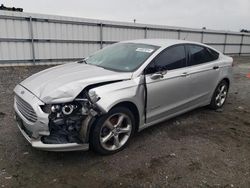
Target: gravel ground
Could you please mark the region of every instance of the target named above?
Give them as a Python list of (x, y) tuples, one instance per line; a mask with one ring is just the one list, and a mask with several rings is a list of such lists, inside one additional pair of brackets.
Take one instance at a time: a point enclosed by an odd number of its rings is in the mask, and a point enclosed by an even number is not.
[(232, 84), (228, 100), (222, 111), (212, 111), (206, 108), (200, 108), (142, 131), (132, 139), (129, 146), (124, 150), (114, 155), (108, 156), (100, 156), (92, 152), (72, 152), (58, 153), (41, 151), (31, 148), (19, 131), (13, 119), (13, 87), (26, 77), (49, 66), (10, 67), (6, 68), (0, 68), (0, 187), (42, 187), (46, 186), (61, 187), (181, 187), (250, 187), (250, 79), (245, 76), (250, 72), (250, 57), (234, 58), (237, 63), (234, 69), (235, 82)]

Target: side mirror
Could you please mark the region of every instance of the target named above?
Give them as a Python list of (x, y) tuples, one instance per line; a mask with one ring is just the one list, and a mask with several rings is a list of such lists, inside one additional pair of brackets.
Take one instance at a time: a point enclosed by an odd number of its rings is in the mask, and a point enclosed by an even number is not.
[(168, 72), (166, 71), (159, 71), (161, 72), (157, 72), (151, 75), (150, 78), (154, 80), (159, 79), (164, 77), (164, 75)]
[(149, 77), (153, 80), (154, 80), (158, 79), (163, 78), (163, 74), (161, 73), (155, 73), (153, 74)]

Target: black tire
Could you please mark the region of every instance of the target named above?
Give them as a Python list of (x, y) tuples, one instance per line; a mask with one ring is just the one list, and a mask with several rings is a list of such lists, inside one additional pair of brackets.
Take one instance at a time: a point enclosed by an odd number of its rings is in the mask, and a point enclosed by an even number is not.
[[(224, 105), (227, 98), (227, 97), (229, 86), (228, 82), (226, 80), (222, 80), (218, 85), (215, 90), (214, 92), (209, 106), (210, 108), (215, 110), (223, 107), (223, 105)], [(220, 92), (222, 87), (225, 87), (225, 91), (226, 93), (224, 99), (222, 103), (219, 103), (217, 98)]]
[[(105, 155), (113, 154), (122, 150), (126, 147), (131, 138), (135, 131), (135, 120), (134, 116), (131, 111), (127, 108), (126, 107), (118, 106), (119, 107), (115, 107), (108, 112), (108, 113), (104, 115), (99, 117), (94, 123), (91, 130), (90, 135), (90, 148), (94, 151), (100, 154)], [(126, 118), (125, 120), (130, 122), (126, 124), (131, 124), (131, 126), (128, 126), (131, 128), (129, 136), (127, 135), (127, 141), (119, 148), (113, 150), (109, 150), (104, 147), (103, 144), (105, 143), (101, 143), (101, 135), (103, 131), (103, 129), (108, 129), (109, 135), (111, 131), (110, 132), (109, 128), (105, 127), (104, 123), (107, 121), (110, 121), (110, 119), (115, 117), (117, 115), (122, 114), (124, 115), (132, 121), (130, 121)], [(127, 133), (119, 133), (118, 136), (120, 136), (120, 134), (125, 134)], [(112, 141), (111, 139), (108, 141)], [(115, 146), (115, 145), (116, 144), (112, 145)], [(119, 120), (118, 118), (117, 121)]]

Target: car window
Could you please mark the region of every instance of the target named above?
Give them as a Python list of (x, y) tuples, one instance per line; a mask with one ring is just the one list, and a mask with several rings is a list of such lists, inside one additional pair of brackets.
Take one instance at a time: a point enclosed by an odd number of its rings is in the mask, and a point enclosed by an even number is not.
[[(197, 45), (188, 45), (189, 52), (190, 56), (188, 64), (188, 66), (196, 65), (208, 62), (213, 61), (217, 59), (219, 54), (213, 50), (213, 53), (210, 48), (209, 50), (207, 47), (205, 47)], [(216, 53), (218, 54), (215, 54)]]
[(147, 68), (146, 74), (147, 73), (152, 73), (165, 70), (171, 70), (181, 68), (186, 66), (186, 62), (185, 47), (182, 45), (177, 45), (179, 46), (175, 46), (168, 48), (157, 56), (150, 64)]
[(214, 50), (213, 50), (209, 48), (207, 48), (207, 49), (212, 56), (213, 56), (213, 60), (214, 60), (218, 59), (219, 55), (219, 53)]

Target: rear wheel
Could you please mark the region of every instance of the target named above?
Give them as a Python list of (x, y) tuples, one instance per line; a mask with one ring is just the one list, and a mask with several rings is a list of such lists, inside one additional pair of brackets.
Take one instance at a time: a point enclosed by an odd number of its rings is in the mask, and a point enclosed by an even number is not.
[(214, 109), (218, 109), (222, 107), (225, 103), (227, 96), (229, 87), (228, 83), (224, 80), (220, 82), (214, 92), (211, 102), (209, 106), (210, 106), (210, 108)]
[(90, 136), (90, 144), (92, 149), (97, 152), (101, 154), (112, 154), (117, 152), (123, 149), (127, 144), (134, 132), (135, 126), (135, 120), (133, 115), (129, 109), (122, 107), (114, 107), (110, 112), (105, 115), (100, 117), (95, 123)]

